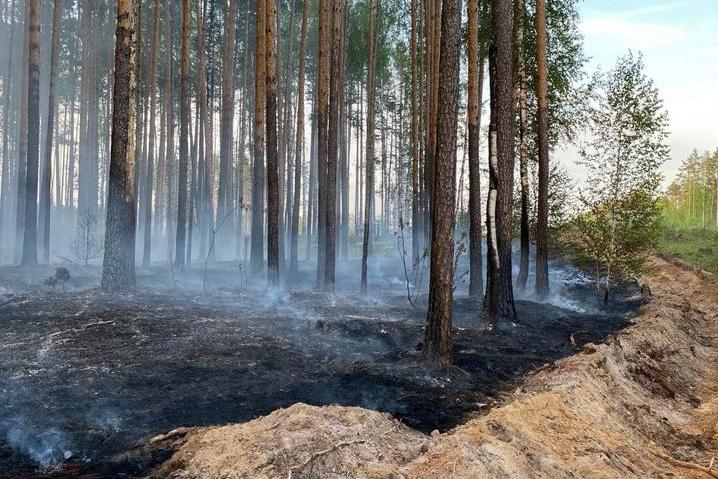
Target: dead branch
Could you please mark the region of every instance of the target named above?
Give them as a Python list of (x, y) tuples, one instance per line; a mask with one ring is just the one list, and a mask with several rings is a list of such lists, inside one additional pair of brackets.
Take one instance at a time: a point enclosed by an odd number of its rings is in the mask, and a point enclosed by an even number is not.
[(215, 245), (216, 235), (227, 220), (237, 209), (243, 207), (243, 205), (241, 202), (237, 204), (229, 211), (226, 214), (217, 225), (211, 232), (211, 239), (209, 248), (204, 262), (203, 279), (203, 287), (206, 298), (210, 296), (206, 286), (207, 274), (208, 263)]
[(367, 441), (363, 439), (358, 439), (360, 440), (346, 441), (338, 443), (331, 447), (317, 452), (311, 455), (308, 459), (298, 466), (290, 468), (290, 474), (292, 469), (302, 470), (312, 462), (319, 457), (326, 455), (340, 448), (357, 444), (362, 444)]
[(683, 461), (676, 459), (671, 456), (660, 451), (651, 451), (654, 455), (667, 461), (673, 465), (680, 467), (696, 470), (700, 471), (711, 476), (711, 477), (718, 478), (718, 471), (711, 470), (712, 465), (713, 461), (711, 461), (711, 466), (707, 467), (696, 463)]

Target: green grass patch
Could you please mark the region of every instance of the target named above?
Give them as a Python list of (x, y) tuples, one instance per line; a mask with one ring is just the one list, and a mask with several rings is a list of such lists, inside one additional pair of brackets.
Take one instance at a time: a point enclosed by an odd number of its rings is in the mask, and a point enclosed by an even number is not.
[(718, 231), (712, 229), (690, 228), (684, 228), (678, 229), (668, 228), (658, 245), (658, 250), (664, 254), (677, 257), (695, 266), (714, 273), (718, 273)]

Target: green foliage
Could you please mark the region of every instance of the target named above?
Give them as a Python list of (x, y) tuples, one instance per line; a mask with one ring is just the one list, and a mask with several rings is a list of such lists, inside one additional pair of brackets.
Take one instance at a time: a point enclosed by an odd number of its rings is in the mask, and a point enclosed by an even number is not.
[(575, 218), (571, 225), (569, 236), (576, 261), (596, 274), (597, 282), (603, 280), (606, 290), (610, 289), (610, 282), (635, 279), (643, 270), (647, 252), (657, 244), (662, 234), (661, 210), (659, 201), (646, 191), (637, 188), (626, 197), (593, 205), (590, 211)]
[(645, 253), (658, 242), (661, 230), (661, 203), (658, 197), (658, 189), (661, 179), (659, 167), (668, 157), (667, 133), (668, 118), (657, 90), (650, 79), (644, 75), (642, 58), (630, 54), (618, 59), (616, 66), (606, 74), (595, 76), (595, 95), (589, 110), (589, 140), (582, 146), (580, 163), (588, 169), (588, 182), (579, 199), (585, 211), (574, 220), (568, 236), (577, 259), (595, 271), (597, 282), (604, 285), (606, 297), (613, 281), (635, 278), (641, 271), (645, 261)]
[(658, 243), (658, 250), (665, 255), (677, 257), (700, 268), (714, 273), (718, 273), (718, 231), (699, 228), (682, 228), (674, 229), (672, 228), (667, 230)]
[(668, 226), (675, 228), (697, 227), (704, 228), (718, 228), (718, 148), (713, 153), (693, 151), (689, 157), (684, 161), (677, 177), (669, 187), (664, 198), (664, 215)]
[[(584, 69), (587, 59), (583, 49), (583, 37), (579, 29), (580, 18), (577, 8), (578, 0), (554, 0), (547, 2), (546, 8), (547, 38), (549, 126), (549, 143), (552, 149), (561, 141), (571, 142), (575, 140), (577, 134), (586, 123), (585, 110), (591, 91), (585, 81), (586, 77)], [(536, 87), (538, 71), (536, 63), (535, 12), (535, 0), (527, 0), (523, 20), (524, 32), (523, 57), (527, 74), (528, 142), (529, 155), (535, 155), (538, 150), (536, 143), (537, 108)]]

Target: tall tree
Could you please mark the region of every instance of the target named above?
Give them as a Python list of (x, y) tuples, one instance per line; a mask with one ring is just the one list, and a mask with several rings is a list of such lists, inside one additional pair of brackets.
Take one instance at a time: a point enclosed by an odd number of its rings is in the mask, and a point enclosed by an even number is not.
[(337, 187), (336, 183), (337, 177), (338, 148), (339, 132), (341, 126), (339, 122), (339, 110), (340, 90), (343, 86), (339, 84), (341, 63), (341, 42), (343, 14), (343, 0), (332, 0), (332, 32), (331, 65), (328, 124), (328, 147), (326, 185), (325, 255), (324, 282), (323, 289), (330, 292), (334, 292), (336, 255)]
[(490, 187), (487, 214), (488, 244), (488, 257), (486, 304), (488, 319), (495, 328), (499, 321), (513, 321), (516, 316), (513, 297), (511, 249), (512, 241), (512, 223), (511, 218), (513, 194), (513, 148), (514, 150), (512, 71), (512, 9), (511, 0), (492, 0), (492, 16), (493, 42), (489, 56), (491, 96), (491, 119), (489, 129), (489, 157)]
[(142, 264), (146, 267), (150, 266), (151, 260), (152, 216), (152, 198), (154, 170), (154, 157), (156, 130), (156, 88), (159, 34), (159, 20), (160, 0), (154, 0), (152, 19), (152, 25), (150, 59), (150, 74), (147, 84), (150, 90), (149, 99), (149, 141), (147, 155), (146, 183), (144, 199), (144, 222), (143, 255)]
[[(2, 136), (2, 169), (0, 174), (2, 175), (2, 182), (0, 185), (0, 241), (3, 239), (2, 235), (5, 230), (4, 226), (6, 219), (9, 196), (10, 180), (10, 166), (8, 132), (9, 126), (10, 100), (12, 96), (13, 86), (13, 62), (14, 54), (8, 54), (7, 73), (6, 80), (4, 84), (4, 90)], [(14, 52), (15, 36), (15, 13), (17, 1), (13, 1), (11, 11), (9, 27), (10, 31), (9, 52)]]
[(271, 288), (276, 288), (279, 284), (279, 219), (280, 203), (277, 133), (276, 43), (276, 2), (272, 0), (266, 0), (265, 8), (266, 16), (266, 35), (265, 40), (266, 54), (265, 58), (266, 78), (266, 137), (267, 157), (266, 162), (267, 174), (267, 233), (268, 283)]
[(231, 179), (234, 105), (235, 101), (235, 80), (234, 76), (235, 62), (237, 0), (229, 0), (229, 2), (223, 1), (224, 11), (224, 30), (222, 64), (222, 87), (220, 129), (220, 157), (217, 205), (215, 224), (219, 224), (230, 211), (233, 193)]
[(48, 97), (48, 113), (46, 125), (45, 144), (42, 166), (40, 197), (39, 231), (42, 240), (41, 249), (42, 263), (49, 263), (50, 227), (51, 192), (52, 166), (52, 154), (53, 136), (55, 128), (56, 94), (56, 81), (59, 59), (61, 25), (62, 19), (62, 0), (54, 0), (52, 30), (52, 44)]
[(375, 113), (375, 86), (377, 55), (377, 35), (380, 6), (380, 0), (369, 0), (369, 20), (367, 86), (367, 101), (365, 170), (366, 174), (364, 214), (364, 223), (361, 270), (361, 289), (362, 293), (367, 293), (368, 257), (371, 252), (371, 243), (372, 237), (371, 233), (373, 216), (374, 176), (375, 147), (374, 143)]
[[(410, 36), (411, 78), (411, 120), (412, 194), (412, 261), (416, 261), (420, 254), (421, 229), (420, 224), (419, 193), (419, 105), (417, 80), (418, 82), (418, 70), (417, 46), (418, 38), (418, 15), (417, 0), (411, 0), (411, 32)], [(472, 2), (476, 2), (479, 0), (468, 0), (469, 6)], [(471, 31), (471, 19), (469, 19), (469, 25)]]
[(432, 366), (444, 369), (450, 365), (452, 354), (451, 335), (453, 291), (454, 250), (453, 237), (455, 222), (454, 212), (456, 187), (456, 151), (459, 84), (460, 34), (461, 20), (461, 0), (443, 0), (441, 26), (438, 110), (437, 164), (434, 173), (433, 203), (432, 207), (430, 291), (425, 332), (425, 358)]
[(118, 0), (113, 98), (111, 159), (109, 176), (104, 256), (101, 286), (107, 292), (123, 292), (135, 286), (135, 235), (136, 211), (134, 179), (135, 84), (134, 7), (134, 0)]
[(298, 82), (297, 92), (296, 134), (294, 180), (294, 199), (292, 204), (293, 210), (291, 218), (290, 263), (290, 273), (295, 274), (298, 272), (298, 247), (299, 225), (299, 212), (301, 196), (302, 163), (303, 155), (304, 125), (304, 98), (306, 42), (309, 4), (309, 0), (303, 0), (302, 13), (302, 20), (300, 38)]
[(469, 250), (470, 272), (469, 295), (476, 297), (483, 293), (482, 258), (482, 251), (480, 172), (479, 152), (480, 140), (481, 94), (483, 79), (483, 56), (479, 51), (479, 0), (467, 0), (468, 30), (468, 47), (467, 51), (468, 71), (468, 151), (469, 173), (469, 215), (470, 219), (469, 238)]
[(182, 0), (182, 37), (180, 83), (180, 129), (179, 162), (177, 199), (177, 223), (175, 255), (175, 268), (184, 269), (186, 257), (185, 250), (187, 214), (187, 191), (189, 144), (189, 123), (190, 113), (189, 80), (189, 40), (190, 18), (190, 7), (189, 0)]
[(330, 25), (331, 21), (330, 4), (331, 0), (319, 0), (318, 52), (317, 67), (317, 77), (316, 96), (318, 121), (317, 150), (318, 154), (316, 163), (317, 167), (318, 190), (317, 213), (318, 250), (317, 261), (317, 287), (323, 289), (326, 257), (327, 183), (327, 165), (329, 153), (328, 146), (328, 115), (329, 111), (328, 99), (330, 60), (330, 38), (331, 34)]
[(37, 206), (39, 153), (39, 131), (40, 127), (39, 108), (40, 71), (39, 63), (40, 59), (40, 21), (39, 0), (30, 0), (26, 8), (30, 8), (28, 28), (29, 39), (28, 74), (28, 114), (26, 176), (25, 222), (23, 234), (23, 249), (21, 262), (22, 266), (30, 266), (37, 265)]
[(535, 291), (538, 297), (545, 297), (550, 291), (548, 272), (548, 194), (549, 172), (549, 139), (547, 77), (547, 57), (546, 16), (545, 0), (536, 0), (536, 57), (538, 72), (537, 90), (538, 106), (538, 141), (539, 173), (537, 227), (536, 236), (536, 275)]
[(21, 78), (21, 90), (19, 106), (19, 128), (16, 133), (17, 146), (16, 151), (17, 190), (16, 201), (16, 221), (14, 251), (14, 259), (17, 264), (21, 262), (24, 237), (25, 215), (27, 158), (28, 148), (28, 99), (29, 77), (29, 51), (30, 35), (29, 31), (30, 15), (30, 5), (25, 1), (23, 31), (23, 48), (21, 60), (22, 69)]
[(199, 160), (198, 184), (199, 190), (199, 215), (198, 222), (200, 238), (200, 253), (203, 257), (206, 253), (211, 213), (211, 201), (209, 189), (209, 166), (212, 160), (212, 136), (211, 117), (208, 113), (208, 109), (205, 34), (205, 17), (200, 10), (200, 0), (195, 1), (195, 11), (197, 20), (198, 84), (198, 98), (200, 114), (200, 121), (204, 135), (204, 144), (200, 150), (202, 154)]
[(251, 250), (251, 269), (253, 273), (258, 273), (263, 268), (264, 240), (263, 224), (264, 212), (265, 152), (265, 105), (266, 101), (265, 84), (266, 73), (265, 61), (266, 49), (265, 44), (266, 26), (266, 18), (265, 9), (267, 0), (256, 0), (256, 7), (255, 74), (255, 89), (253, 131), (253, 156), (252, 201)]
[(522, 54), (522, 49), (524, 42), (524, 0), (515, 0), (514, 5), (514, 39), (515, 87), (518, 109), (518, 135), (519, 147), (518, 145), (521, 202), (520, 207), (520, 251), (519, 272), (517, 278), (517, 284), (520, 289), (524, 289), (528, 280), (529, 258), (529, 191), (527, 147), (527, 83), (524, 58)]

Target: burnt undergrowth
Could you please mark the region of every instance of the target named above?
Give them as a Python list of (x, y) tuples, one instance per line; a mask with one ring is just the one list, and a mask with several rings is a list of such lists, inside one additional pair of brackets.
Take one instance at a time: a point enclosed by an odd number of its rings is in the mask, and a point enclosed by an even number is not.
[(356, 294), (358, 288), (349, 272), (339, 276), (339, 292), (331, 297), (312, 290), (313, 275), (308, 272), (290, 282), (287, 294), (268, 295), (259, 281), (245, 280), (244, 272), (235, 265), (220, 265), (209, 271), (210, 297), (201, 292), (201, 273), (186, 273), (170, 280), (163, 268), (144, 271), (135, 294), (119, 297), (106, 296), (94, 287), (97, 271), (90, 268), (76, 270), (65, 292), (39, 286), (46, 272), (39, 270), (27, 279), (8, 267), (1, 272), (4, 294), (0, 303), (0, 391), (4, 399), (0, 405), (0, 477), (134, 477), (145, 472), (167, 452), (141, 456), (123, 454), (155, 435), (179, 427), (247, 421), (293, 403), (354, 405), (388, 412), (419, 431), (446, 430), (466, 420), (469, 415), (490, 409), (502, 392), (510, 390), (525, 373), (578, 351), (586, 342), (599, 342), (626, 325), (639, 304), (631, 289), (618, 294), (610, 312), (575, 305), (596, 305), (595, 290), (580, 283), (562, 287), (567, 307), (524, 300), (517, 301), (518, 322), (495, 333), (486, 330), (480, 301), (469, 298), (459, 288), (455, 304), (454, 369), (442, 374), (425, 369), (421, 359), (425, 303), (409, 306), (399, 277), (374, 277), (375, 294), (365, 297)]

